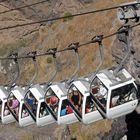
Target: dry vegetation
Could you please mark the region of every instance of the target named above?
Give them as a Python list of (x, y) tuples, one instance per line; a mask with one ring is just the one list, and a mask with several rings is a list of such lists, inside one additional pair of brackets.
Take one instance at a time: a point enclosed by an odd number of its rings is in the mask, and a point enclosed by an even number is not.
[[(56, 47), (59, 49), (66, 47), (71, 43), (78, 42), (82, 43), (88, 41), (96, 35), (100, 35), (102, 34), (107, 35), (115, 31), (120, 26), (117, 20), (116, 11), (115, 11), (94, 14), (78, 17), (65, 21), (61, 20), (45, 26), (40, 26), (39, 31), (26, 36), (21, 40), (22, 35), (26, 33), (30, 32), (29, 29), (36, 29), (36, 26), (29, 27), (26, 29), (25, 27), (16, 29), (8, 30), (1, 32), (0, 37), (1, 44), (0, 47), (0, 55), (7, 55), (10, 51), (17, 50), (19, 51), (19, 54), (27, 54), (24, 53), (32, 50), (36, 50), (39, 52), (45, 52), (48, 48), (52, 48)], [(78, 140), (99, 140), (99, 134), (109, 131), (111, 128), (112, 121), (100, 121), (90, 125), (86, 126), (78, 123), (76, 124), (70, 125), (70, 130), (72, 134), (77, 136)], [(95, 69), (99, 62), (98, 46), (93, 44), (81, 48), (79, 51), (81, 60), (81, 69), (78, 76), (86, 75), (90, 73), (94, 72)], [(104, 7), (116, 5), (127, 1), (129, 0), (105, 0), (107, 1), (99, 0), (89, 4), (81, 5), (83, 4), (78, 5), (76, 0), (72, 0), (68, 2), (69, 6), (63, 4), (67, 3), (62, 0), (62, 4), (63, 10), (59, 7), (59, 8), (55, 10), (63, 14), (68, 11), (72, 12), (85, 11), (89, 10), (98, 9)], [(62, 80), (66, 79), (71, 75), (74, 70), (75, 66), (75, 61), (74, 56), (71, 51), (71, 53), (66, 53), (58, 54), (59, 64), (61, 67), (59, 74), (55, 80)], [(46, 81), (51, 74), (54, 68), (52, 58), (48, 57), (38, 58), (39, 68), (39, 74), (37, 78), (36, 83), (41, 83)], [(33, 74), (34, 70), (30, 60), (30, 62), (26, 60), (27, 61), (20, 61), (21, 67), (21, 72), (20, 83), (25, 84), (30, 79)], [(23, 20), (17, 22), (20, 23), (27, 21), (30, 21), (30, 19), (26, 19), (26, 17), (18, 11), (15, 11), (2, 17), (4, 21), (0, 23), (1, 27), (6, 23), (10, 25), (17, 23), (16, 18)], [(104, 41), (105, 49), (105, 61), (103, 67), (107, 67), (112, 65), (111, 47), (115, 38), (114, 37)], [(36, 134), (31, 131), (24, 135), (21, 140), (25, 139), (29, 140), (38, 139), (33, 136)], [(1, 5), (0, 10), (1, 11), (8, 9), (2, 6)], [(7, 21), (6, 17), (12, 17), (11, 21)], [(55, 134), (57, 137), (61, 132), (56, 129), (55, 133), (59, 132), (59, 134)], [(3, 80), (0, 80), (1, 84), (3, 84)], [(8, 128), (13, 129), (13, 126)], [(1, 77), (4, 78), (2, 73)], [(43, 131), (45, 131), (45, 127)]]

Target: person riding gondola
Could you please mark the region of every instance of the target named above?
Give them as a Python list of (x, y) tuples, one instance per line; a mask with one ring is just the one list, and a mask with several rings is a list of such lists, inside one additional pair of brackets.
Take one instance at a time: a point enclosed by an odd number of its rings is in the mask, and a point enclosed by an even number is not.
[(101, 82), (99, 82), (99, 86), (98, 91), (96, 96), (100, 101), (104, 106), (106, 104), (107, 94), (107, 89), (103, 86)]
[(82, 97), (78, 90), (74, 87), (73, 88), (73, 92), (74, 93), (70, 94), (70, 99), (71, 101), (78, 110), (81, 110), (81, 107)]

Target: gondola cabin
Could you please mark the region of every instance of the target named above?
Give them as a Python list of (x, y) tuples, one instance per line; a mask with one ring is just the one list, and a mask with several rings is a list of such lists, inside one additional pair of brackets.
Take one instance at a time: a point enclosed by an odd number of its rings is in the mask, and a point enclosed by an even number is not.
[(0, 87), (0, 115), (2, 124), (8, 124), (16, 121), (13, 116), (10, 112), (7, 105), (7, 98), (9, 94), (5, 87), (1, 86)]
[(73, 111), (67, 98), (67, 91), (68, 91), (65, 86), (65, 83), (54, 83), (54, 84), (49, 87), (48, 87), (45, 97), (45, 101), (47, 105), (49, 110), (59, 125), (60, 124), (70, 124), (78, 121), (78, 120), (75, 115)]
[(33, 86), (32, 86), (26, 94), (25, 97), (25, 105), (30, 114), (34, 120), (36, 122), (37, 126), (42, 126), (50, 124), (55, 122), (55, 120), (51, 114), (49, 112), (47, 108), (47, 106), (45, 102), (44, 101), (45, 92), (44, 91), (41, 87), (40, 85), (35, 85)]
[(135, 83), (135, 79), (124, 69), (121, 70), (117, 75), (118, 76), (114, 76), (113, 71), (113, 70), (109, 69), (111, 70), (104, 70), (98, 73), (92, 83), (91, 88), (91, 95), (96, 104), (100, 110), (103, 116), (109, 119), (112, 119), (125, 115), (134, 111), (138, 103), (138, 94), (137, 87)]
[(89, 124), (96, 121), (103, 119), (101, 115), (98, 111), (94, 103), (92, 98), (91, 97), (90, 92), (89, 88), (90, 90), (90, 83), (88, 79), (86, 78), (84, 79), (79, 79), (73, 82), (72, 83), (69, 89), (68, 94), (68, 99), (71, 104), (71, 106), (73, 109), (75, 113), (79, 120), (85, 124)]
[(16, 87), (12, 89), (10, 95), (9, 94), (7, 104), (10, 111), (16, 120), (19, 124), (19, 126), (24, 127), (30, 125), (34, 123), (34, 121), (26, 108), (24, 102), (24, 97), (26, 93), (24, 89), (22, 87), (16, 86)]

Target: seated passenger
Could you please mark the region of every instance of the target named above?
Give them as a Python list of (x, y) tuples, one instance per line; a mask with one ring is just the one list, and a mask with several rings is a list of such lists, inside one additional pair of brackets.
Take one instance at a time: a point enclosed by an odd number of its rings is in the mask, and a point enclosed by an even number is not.
[(11, 109), (15, 109), (19, 106), (19, 102), (14, 96), (14, 99), (9, 101), (12, 103), (9, 104)]
[(4, 115), (5, 116), (9, 115), (10, 113), (10, 111), (9, 111), (7, 106), (5, 106)]
[(27, 98), (26, 99), (27, 103), (30, 105), (32, 105), (34, 101), (34, 98), (32, 94), (33, 93), (29, 93)]
[(68, 105), (66, 106), (67, 114), (69, 114), (73, 113), (73, 110), (70, 105)]
[(45, 117), (43, 116), (49, 115), (48, 111), (46, 107), (41, 107), (40, 112), (40, 117)]
[(86, 113), (89, 113), (93, 111), (94, 109), (94, 105), (91, 97), (89, 96), (88, 95), (86, 102)]
[(78, 90), (77, 90), (74, 86), (72, 90), (74, 91), (70, 94), (70, 99), (71, 101), (78, 110), (80, 110), (81, 106), (82, 99), (81, 95)]
[(92, 94), (97, 94), (98, 92), (98, 86), (93, 86), (92, 89)]
[(50, 98), (50, 104), (53, 105), (57, 104), (58, 102), (58, 98), (55, 96), (54, 96)]
[(29, 112), (28, 114), (27, 110), (23, 109), (22, 116), (23, 118), (29, 116)]
[(60, 115), (61, 116), (65, 116), (67, 113), (66, 108), (65, 108), (61, 110)]
[(99, 90), (96, 96), (100, 101), (104, 106), (106, 104), (107, 96), (107, 89), (101, 84), (103, 83), (100, 83), (99, 88)]
[(67, 114), (66, 105), (67, 104), (63, 103), (61, 109), (60, 116), (65, 116)]
[(36, 114), (38, 102), (36, 101), (32, 104), (31, 109), (32, 107), (32, 112), (33, 112), (35, 116)]
[(92, 112), (92, 108), (88, 106), (86, 108), (86, 113), (88, 113)]
[(46, 101), (49, 106), (51, 103), (50, 99), (52, 98), (46, 98)]

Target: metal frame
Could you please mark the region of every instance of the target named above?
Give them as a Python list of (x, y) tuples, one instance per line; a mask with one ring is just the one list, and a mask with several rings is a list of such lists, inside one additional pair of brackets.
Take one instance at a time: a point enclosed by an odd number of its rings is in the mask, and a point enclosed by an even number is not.
[[(59, 98), (59, 102), (58, 113), (56, 117), (47, 103), (46, 103), (48, 107), (48, 108), (56, 120), (58, 124), (64, 123), (68, 124), (73, 123), (78, 121), (75, 115), (74, 114), (74, 113), (63, 116), (60, 116), (60, 113), (63, 101), (66, 100), (67, 100), (67, 91), (71, 82), (74, 81), (75, 77), (77, 76), (77, 72), (78, 72), (80, 67), (80, 63), (78, 51), (78, 47), (79, 43), (73, 43), (68, 46), (69, 48), (69, 50), (73, 50), (74, 51), (76, 55), (77, 65), (76, 69), (69, 80), (65, 81), (65, 83), (63, 82), (58, 83), (54, 83), (48, 87), (47, 91), (48, 91), (49, 89), (53, 90), (58, 89), (59, 94), (61, 94), (61, 96), (57, 98)], [(54, 90), (55, 95), (58, 96), (57, 93), (56, 94)], [(46, 93), (45, 98), (47, 97), (47, 92)], [(57, 68), (57, 66), (55, 67)], [(57, 71), (57, 69), (55, 70)]]
[[(17, 73), (15, 77), (8, 85), (4, 86), (2, 86), (0, 87), (2, 99), (1, 97), (2, 104), (1, 115), (1, 120), (3, 124), (6, 124), (11, 123), (16, 121), (9, 109), (7, 104), (7, 99), (9, 95), (10, 90), (14, 87), (15, 87), (16, 84), (15, 84), (19, 77), (19, 67), (17, 59), (18, 55), (17, 53), (11, 55), (9, 56), (13, 58), (12, 59), (14, 62), (16, 66), (16, 69)], [(5, 116), (4, 113), (5, 108), (6, 107), (7, 107), (7, 111), (8, 109), (10, 114)]]
[(120, 7), (119, 7), (117, 12), (118, 20), (122, 23), (126, 23), (130, 20), (133, 22), (138, 22), (140, 17), (140, 2), (138, 1), (133, 1), (135, 2), (131, 2), (120, 5)]
[[(38, 72), (38, 69), (35, 58), (36, 52), (33, 52), (27, 55), (30, 55), (33, 60), (33, 61), (35, 68), (35, 72), (33, 77), (27, 85), (27, 86), (23, 88), (19, 86), (12, 86), (11, 91), (10, 89), (10, 94), (9, 93), (8, 99), (10, 99), (10, 95), (12, 94), (15, 96), (19, 103), (19, 105), (18, 116), (16, 116), (14, 112), (13, 113), (13, 109), (12, 111), (9, 105), (8, 107), (9, 109), (12, 114), (21, 127), (22, 127), (33, 124), (34, 122), (30, 115), (30, 113), (28, 116), (24, 117), (22, 117), (23, 106), (25, 106), (24, 103), (24, 97), (26, 93), (30, 87), (32, 83), (36, 77)], [(18, 72), (19, 73), (20, 73), (19, 70), (19, 65), (17, 70)], [(17, 65), (18, 65), (18, 61), (16, 60)], [(17, 84), (15, 83), (14, 83), (15, 85)], [(18, 75), (19, 78), (19, 74)], [(16, 79), (18, 79), (17, 77)], [(12, 83), (11, 85), (13, 85)]]
[(117, 76), (119, 75), (119, 71), (121, 70), (124, 65), (126, 61), (129, 57), (131, 53), (130, 43), (129, 36), (129, 26), (123, 26), (118, 30), (118, 34), (123, 33), (125, 33), (125, 35), (127, 39), (127, 53), (126, 54), (119, 65), (118, 65), (114, 71), (114, 75)]

